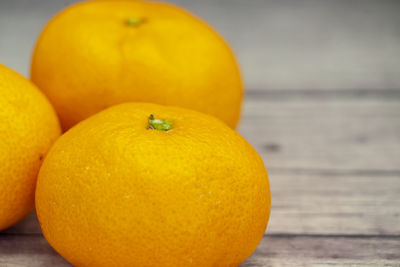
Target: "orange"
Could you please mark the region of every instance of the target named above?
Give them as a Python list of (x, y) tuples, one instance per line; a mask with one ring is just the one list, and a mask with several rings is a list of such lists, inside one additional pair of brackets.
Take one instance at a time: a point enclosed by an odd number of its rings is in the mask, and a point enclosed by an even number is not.
[(34, 196), (37, 174), (43, 159), (50, 146), (60, 134), (60, 129), (56, 115), (48, 101), (38, 89), (25, 78), (13, 71), (0, 64), (0, 177), (0, 230), (7, 228), (25, 217), (34, 208)]
[(51, 149), (40, 171), (36, 193), (36, 205), (38, 217), (45, 237), (54, 248), (74, 266), (141, 266), (175, 267), (184, 266), (237, 266), (255, 250), (265, 231), (270, 211), (270, 194), (267, 173), (261, 158), (246, 140), (219, 120), (211, 116), (182, 108), (143, 103), (126, 103), (109, 108), (78, 124), (62, 136)]
[(70, 6), (54, 17), (45, 28), (37, 42), (32, 58), (31, 79), (48, 97), (55, 107), (64, 130), (107, 107), (125, 102), (147, 102), (184, 107), (216, 116), (234, 129), (238, 121), (241, 107), (243, 88), (239, 69), (233, 53), (225, 41), (209, 25), (182, 9), (172, 5), (147, 1), (111, 0), (107, 1), (87, 1)]

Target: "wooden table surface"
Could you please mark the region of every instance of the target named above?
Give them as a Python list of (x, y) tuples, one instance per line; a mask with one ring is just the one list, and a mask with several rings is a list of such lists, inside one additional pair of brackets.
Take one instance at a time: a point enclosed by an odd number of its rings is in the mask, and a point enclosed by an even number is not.
[[(272, 194), (272, 210), (270, 222), (265, 235), (256, 251), (242, 266), (348, 266), (400, 266), (400, 89), (400, 81), (397, 77), (400, 68), (388, 70), (393, 62), (384, 55), (378, 53), (369, 55), (382, 65), (365, 67), (365, 80), (375, 81), (370, 86), (358, 87), (366, 82), (361, 75), (355, 80), (343, 78), (340, 82), (333, 82), (325, 75), (307, 79), (302, 79), (295, 75), (286, 79), (275, 75), (248, 74), (265, 63), (245, 61), (245, 75), (247, 90), (243, 113), (239, 131), (260, 153), (269, 171)], [(0, 267), (41, 266), (71, 266), (47, 245), (33, 213), (28, 218), (17, 225), (0, 233)], [(206, 1), (208, 8), (192, 1), (179, 1), (211, 20), (230, 40), (241, 59), (254, 52), (244, 52), (246, 44), (251, 47), (251, 43), (233, 34), (231, 29), (225, 25), (221, 17), (208, 15), (219, 13), (211, 8), (230, 1)], [(25, 74), (29, 58), (20, 59), (0, 53), (0, 58)], [(232, 1), (226, 13), (264, 7), (267, 1), (254, 1), (246, 7), (238, 1)], [(311, 60), (317, 65), (318, 52), (335, 49), (324, 42)], [(268, 76), (274, 85), (297, 84), (289, 88), (278, 89), (269, 87)], [(357, 61), (345, 73), (359, 75)], [(290, 10), (286, 5), (274, 4), (275, 11)], [(9, 45), (20, 37), (16, 35), (7, 43), (0, 43), (0, 48)], [(15, 44), (21, 49), (34, 42), (33, 36), (28, 43)], [(255, 49), (265, 57), (261, 44), (255, 44)], [(39, 31), (41, 24), (37, 23), (32, 25), (32, 31)], [(381, 30), (378, 24), (370, 30), (378, 34)], [(27, 20), (21, 17), (22, 21), (14, 19), (16, 27)], [(344, 38), (344, 44), (361, 37)], [(4, 14), (0, 3), (0, 23)], [(300, 50), (304, 48), (304, 43), (298, 43)], [(320, 74), (315, 66), (314, 74)], [(325, 88), (320, 88), (319, 84), (325, 84)], [(22, 5), (30, 2), (19, 1)], [(388, 74), (391, 78), (385, 80)], [(316, 1), (302, 1), (309, 3)]]

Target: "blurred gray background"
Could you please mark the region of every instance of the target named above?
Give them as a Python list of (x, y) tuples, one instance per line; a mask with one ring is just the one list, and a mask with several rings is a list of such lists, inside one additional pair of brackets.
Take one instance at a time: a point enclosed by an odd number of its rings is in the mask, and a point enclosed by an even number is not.
[[(227, 39), (235, 51), (241, 64), (246, 85), (249, 90), (261, 89), (400, 89), (400, 1), (376, 0), (282, 0), (278, 1), (258, 0), (172, 0), (209, 22)], [(64, 7), (76, 1), (68, 0), (0, 0), (0, 62), (28, 76), (30, 57), (33, 45), (41, 29), (51, 16)]]

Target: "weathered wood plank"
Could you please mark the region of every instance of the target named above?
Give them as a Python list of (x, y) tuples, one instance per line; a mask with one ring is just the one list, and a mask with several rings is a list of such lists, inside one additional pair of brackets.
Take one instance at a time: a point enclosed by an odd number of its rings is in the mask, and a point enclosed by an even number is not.
[[(400, 263), (400, 238), (394, 238), (359, 237), (305, 236), (267, 236), (266, 235), (253, 255), (245, 262), (240, 266), (245, 267), (278, 266), (295, 266), (328, 265), (345, 266), (343, 265), (362, 266), (398, 266)], [(24, 267), (28, 266), (32, 267), (53, 266), (71, 266), (49, 246), (41, 235), (16, 236), (12, 235), (0, 235), (0, 266), (9, 267)]]
[(239, 130), (242, 134), (261, 154), (267, 166), (271, 169), (329, 170), (340, 171), (346, 170), (367, 172), (386, 171), (396, 171), (400, 173), (400, 98), (396, 97), (390, 98), (390, 94), (382, 97), (358, 97), (357, 95), (342, 97), (335, 95), (324, 97), (323, 93), (317, 94), (299, 95), (293, 97), (278, 93), (250, 96), (246, 99), (243, 118), (241, 122)]
[(15, 235), (8, 235), (0, 234), (0, 267), (24, 267), (63, 266), (72, 266), (63, 259), (63, 258), (54, 251), (47, 242), (42, 235), (27, 235), (23, 236)]
[(267, 233), (324, 234), (380, 234), (385, 235), (400, 234), (400, 176), (371, 176), (349, 175), (332, 175), (304, 174), (293, 172), (283, 174), (281, 173), (270, 172), (270, 176), (272, 192), (272, 210), (270, 224)]
[(252, 267), (285, 266), (400, 266), (400, 238), (392, 238), (338, 237), (321, 236), (313, 237), (292, 236), (286, 237), (266, 236), (261, 243), (255, 252), (241, 267)]

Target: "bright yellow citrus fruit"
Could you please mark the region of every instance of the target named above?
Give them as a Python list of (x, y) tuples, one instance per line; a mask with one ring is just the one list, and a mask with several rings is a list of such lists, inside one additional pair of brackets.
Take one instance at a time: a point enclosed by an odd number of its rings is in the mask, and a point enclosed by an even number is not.
[(44, 29), (38, 41), (33, 55), (31, 71), (31, 79), (48, 97), (55, 107), (64, 129), (68, 129), (78, 122), (109, 106), (125, 102), (147, 102), (184, 107), (216, 116), (234, 128), (238, 121), (241, 107), (243, 86), (238, 66), (232, 51), (224, 40), (207, 24), (181, 8), (168, 4), (145, 1), (114, 0), (116, 1), (87, 1), (70, 6), (54, 17)]
[(52, 107), (42, 93), (32, 84), (22, 76), (0, 64), (0, 177), (0, 230), (7, 228), (20, 220), (28, 214), (34, 208), (34, 195), (37, 176), (40, 166), (45, 155), (51, 145), (60, 134), (60, 129), (56, 115)]
[(237, 266), (254, 251), (264, 234), (270, 213), (270, 194), (267, 173), (261, 158), (246, 140), (219, 120), (211, 116), (181, 108), (142, 103), (125, 103), (105, 110), (78, 124), (57, 140), (46, 158), (39, 175), (36, 193), (36, 205), (38, 217), (45, 237), (54, 248), (74, 266), (141, 266), (175, 267), (184, 266)]

